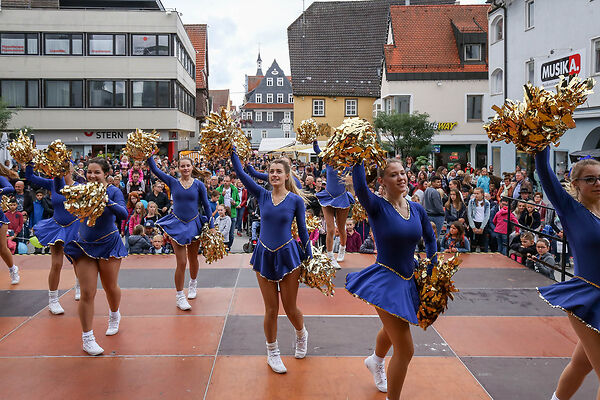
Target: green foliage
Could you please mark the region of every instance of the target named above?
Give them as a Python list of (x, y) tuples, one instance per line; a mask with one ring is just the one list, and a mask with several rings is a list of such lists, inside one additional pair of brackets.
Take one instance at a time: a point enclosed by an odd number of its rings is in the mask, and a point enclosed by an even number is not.
[(415, 165), (418, 167), (419, 167), (423, 165), (427, 166), (426, 165), (430, 164), (429, 159), (427, 156), (420, 155), (419, 157), (418, 155), (415, 161)]
[(4, 131), (7, 129), (9, 121), (16, 112), (15, 110), (11, 109), (8, 108), (6, 103), (0, 98), (0, 131)]
[(412, 157), (425, 156), (431, 152), (431, 143), (434, 132), (432, 125), (428, 120), (429, 116), (427, 113), (420, 113), (416, 112), (412, 114), (402, 113), (404, 114), (392, 113), (393, 114), (380, 113), (375, 119), (374, 124), (375, 128), (381, 131), (381, 135), (386, 138), (390, 146), (395, 152), (403, 157), (412, 156)]

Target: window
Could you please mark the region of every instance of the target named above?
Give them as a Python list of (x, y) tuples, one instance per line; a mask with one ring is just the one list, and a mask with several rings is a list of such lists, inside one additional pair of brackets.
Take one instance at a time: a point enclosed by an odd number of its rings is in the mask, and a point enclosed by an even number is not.
[(290, 132), (291, 131), (288, 130), (284, 131), (284, 138), (290, 138)]
[(493, 31), (493, 35), (492, 40), (493, 38), (493, 43), (496, 42), (503, 40), (503, 36), (504, 36), (503, 32), (504, 28), (503, 17), (498, 17), (494, 22), (492, 27)]
[(170, 55), (169, 42), (169, 34), (163, 34), (161, 35), (132, 35), (132, 56), (166, 56)]
[(252, 111), (248, 112), (247, 113), (246, 118), (248, 121), (252, 121), (253, 117), (253, 115)]
[(88, 103), (89, 107), (114, 108), (123, 107), (127, 107), (126, 92), (126, 81), (100, 81), (92, 80), (88, 82)]
[(534, 61), (529, 61), (527, 62), (526, 63), (526, 75), (527, 82), (530, 82), (531, 84), (535, 84), (535, 72), (534, 68), (535, 66)]
[(35, 33), (24, 34), (26, 33), (2, 33), (0, 36), (0, 54), (6, 55), (13, 54), (23, 54), (38, 55), (38, 35)]
[(0, 98), (6, 103), (8, 107), (14, 107), (35, 108), (39, 107), (39, 81), (35, 80), (4, 80), (0, 82)]
[(315, 116), (325, 116), (325, 100), (321, 99), (313, 99), (313, 110), (312, 115)]
[(277, 103), (283, 103), (283, 99), (284, 97), (283, 93), (277, 93)]
[(260, 122), (262, 121), (262, 112), (257, 111), (255, 114), (255, 121)]
[(529, 29), (534, 27), (534, 0), (528, 0), (526, 3), (525, 7), (526, 13), (526, 29)]
[(273, 86), (273, 78), (266, 78), (267, 86)]
[(271, 93), (267, 93), (267, 103), (273, 103), (273, 94)]
[(83, 81), (78, 80), (76, 81), (59, 81), (47, 80), (45, 82), (44, 99), (44, 106), (51, 108), (83, 108)]
[[(393, 99), (393, 109), (396, 113), (401, 114), (406, 114), (410, 113), (410, 104), (411, 96), (409, 95), (400, 95), (398, 96), (394, 96)], [(387, 112), (388, 114), (392, 111), (391, 110)], [(392, 104), (387, 104), (388, 107)]]
[(132, 81), (132, 107), (155, 108), (170, 108), (170, 81)]
[(465, 53), (465, 61), (480, 61), (481, 59), (481, 45), (479, 44), (466, 44), (464, 45)]
[(255, 102), (258, 103), (262, 103), (262, 95), (261, 93), (257, 93), (255, 96)]
[(285, 112), (284, 113), (284, 120), (291, 120), (291, 112), (287, 111)]
[(261, 138), (267, 138), (267, 130), (262, 130), (261, 133)]
[(277, 79), (277, 86), (283, 86), (284, 82), (284, 78), (280, 77), (278, 78)]
[(346, 99), (345, 102), (345, 116), (357, 116), (357, 100), (355, 99)]
[(467, 95), (467, 122), (478, 121), (482, 121), (482, 103), (483, 95)]
[(195, 66), (185, 47), (182, 43), (177, 36), (174, 36), (175, 50), (175, 54), (178, 59), (184, 68), (188, 73), (191, 77), (195, 79), (196, 75)]
[(174, 87), (173, 96), (173, 102), (174, 108), (176, 108), (180, 111), (191, 116), (195, 116), (195, 97), (186, 90), (179, 83), (175, 83)]
[(83, 55), (83, 34), (68, 34), (48, 33), (44, 35), (44, 55)]
[(126, 55), (126, 34), (120, 34), (116, 35), (108, 34), (87, 34), (88, 42), (88, 50), (87, 54), (92, 56), (103, 55)]
[(554, 153), (554, 171), (558, 177), (563, 177), (565, 173), (569, 170), (568, 161), (568, 151), (560, 151), (556, 150)]
[(501, 69), (497, 69), (492, 73), (491, 78), (491, 95), (500, 94), (503, 92), (503, 72)]
[(273, 122), (273, 112), (269, 112), (265, 113), (267, 114), (266, 118), (267, 122)]
[(600, 74), (600, 37), (599, 39), (595, 39), (593, 43), (593, 57), (592, 55), (593, 63), (593, 73), (596, 74)]
[(294, 99), (293, 94), (289, 93), (291, 94), (288, 94), (288, 103), (293, 103), (294, 101)]

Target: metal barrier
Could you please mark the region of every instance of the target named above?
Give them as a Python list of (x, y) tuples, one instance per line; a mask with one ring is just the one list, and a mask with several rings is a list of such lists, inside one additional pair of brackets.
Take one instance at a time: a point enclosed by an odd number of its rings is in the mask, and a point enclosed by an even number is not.
[(561, 282), (564, 282), (567, 276), (572, 278), (574, 275), (566, 271), (567, 257), (567, 238), (563, 230), (563, 237), (554, 236), (536, 230), (520, 224), (513, 223), (510, 219), (510, 215), (513, 210), (513, 202), (528, 204), (532, 204), (537, 208), (544, 208), (555, 212), (554, 208), (547, 206), (540, 205), (527, 201), (519, 199), (514, 199), (510, 197), (502, 196), (501, 200), (506, 200), (508, 204), (508, 220), (504, 220), (507, 222), (507, 241), (506, 245), (507, 253), (507, 257), (509, 252), (510, 236), (514, 229), (514, 227), (518, 227), (519, 229), (531, 232), (538, 236), (539, 236), (562, 243), (560, 262), (560, 267), (553, 266), (540, 261), (536, 261), (552, 269), (561, 273)]

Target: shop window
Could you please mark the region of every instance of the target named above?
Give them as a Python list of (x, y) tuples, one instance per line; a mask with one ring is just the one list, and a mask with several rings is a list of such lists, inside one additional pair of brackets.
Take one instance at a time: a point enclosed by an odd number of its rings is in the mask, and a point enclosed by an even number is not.
[(0, 98), (10, 107), (37, 108), (39, 105), (39, 81), (35, 80), (4, 80), (0, 82)]
[(44, 55), (83, 55), (83, 34), (46, 33), (44, 36)]
[(88, 34), (88, 55), (92, 56), (107, 55), (126, 55), (126, 34)]
[(160, 35), (131, 35), (132, 47), (132, 56), (166, 56), (170, 55), (169, 40), (169, 34), (162, 34)]
[(482, 105), (483, 95), (467, 95), (467, 122), (482, 121)]
[(127, 103), (126, 96), (126, 81), (88, 81), (88, 95), (89, 107), (114, 108), (126, 107)]
[(10, 54), (19, 55), (38, 55), (38, 34), (34, 33), (2, 33), (0, 36), (0, 54), (5, 55), (12, 55)]
[(166, 108), (170, 107), (170, 81), (132, 81), (132, 99), (133, 97), (132, 106), (134, 107), (151, 108)]
[(79, 80), (67, 81), (61, 81), (47, 80), (45, 82), (44, 97), (44, 106), (50, 108), (83, 108), (83, 81)]

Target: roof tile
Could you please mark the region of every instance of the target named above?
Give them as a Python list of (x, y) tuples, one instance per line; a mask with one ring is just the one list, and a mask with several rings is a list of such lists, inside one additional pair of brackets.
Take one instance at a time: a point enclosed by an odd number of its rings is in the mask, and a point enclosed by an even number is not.
[(197, 89), (208, 89), (208, 63), (207, 54), (208, 50), (207, 33), (207, 24), (192, 24), (188, 25), (183, 25), (196, 51), (196, 85)]

